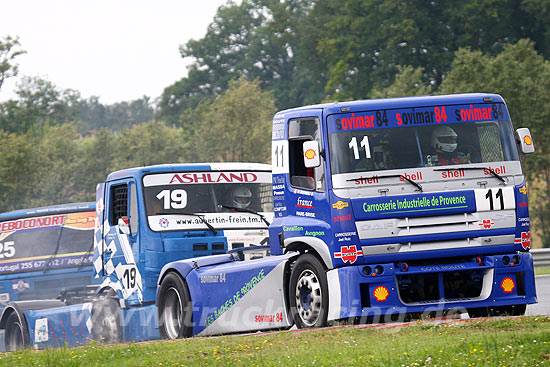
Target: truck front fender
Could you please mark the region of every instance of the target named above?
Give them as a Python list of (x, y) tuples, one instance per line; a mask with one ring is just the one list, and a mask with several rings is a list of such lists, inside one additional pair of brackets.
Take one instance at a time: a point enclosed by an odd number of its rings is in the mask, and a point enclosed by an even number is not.
[(322, 240), (318, 238), (309, 236), (303, 236), (299, 237), (294, 237), (288, 238), (284, 240), (284, 244), (285, 252), (296, 251), (301, 249), (304, 244), (309, 247), (318, 254), (326, 267), (329, 270), (333, 268), (333, 264), (332, 259), (330, 253), (328, 249), (328, 245)]
[(0, 318), (0, 329), (5, 329), (6, 323), (7, 318), (13, 313), (18, 313), (21, 323), (26, 325), (26, 321), (24, 315), (24, 311), (31, 310), (37, 310), (65, 306), (65, 303), (58, 300), (31, 300), (25, 301), (10, 302), (4, 309)]

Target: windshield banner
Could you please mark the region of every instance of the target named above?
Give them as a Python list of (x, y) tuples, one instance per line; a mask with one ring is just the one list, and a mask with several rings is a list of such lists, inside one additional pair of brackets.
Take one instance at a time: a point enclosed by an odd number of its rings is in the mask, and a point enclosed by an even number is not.
[[(196, 230), (210, 230), (209, 225), (215, 230), (231, 229), (250, 228), (258, 228), (264, 229), (268, 227), (259, 215), (244, 213), (232, 212), (230, 213), (208, 213), (193, 215), (157, 215), (149, 216), (148, 219), (150, 228), (154, 231)], [(273, 213), (260, 213), (270, 223), (273, 218)]]
[(483, 121), (508, 121), (510, 118), (507, 110), (503, 103), (488, 104), (446, 105), (423, 107), (382, 110), (333, 115), (328, 117), (328, 125), (329, 133), (333, 133), (357, 130), (404, 127), (422, 125), (429, 125), (448, 124)]
[(93, 231), (95, 220), (95, 212), (75, 212), (77, 213), (58, 214), (52, 215), (17, 219), (0, 223), (0, 274), (79, 266), (91, 264), (92, 260), (91, 250), (93, 241)]

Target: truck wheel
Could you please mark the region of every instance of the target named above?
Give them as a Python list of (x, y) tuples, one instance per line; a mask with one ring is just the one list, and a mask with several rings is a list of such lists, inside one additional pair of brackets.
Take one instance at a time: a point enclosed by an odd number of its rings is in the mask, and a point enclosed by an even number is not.
[(101, 298), (93, 303), (92, 308), (92, 334), (94, 339), (100, 342), (109, 343), (120, 343), (122, 339), (121, 313), (119, 304), (117, 300), (113, 298)]
[(20, 349), (24, 349), (30, 345), (30, 341), (27, 329), (23, 325), (17, 313), (13, 312), (7, 319), (6, 323), (5, 334), (5, 351), (14, 351)]
[(327, 322), (328, 308), (328, 287), (325, 269), (314, 255), (306, 254), (299, 257), (295, 264), (290, 277), (290, 287), (289, 291), (290, 311), (295, 323), (298, 328), (308, 328), (325, 326)]
[(191, 301), (187, 287), (181, 277), (174, 273), (169, 273), (162, 281), (160, 286), (158, 307), (159, 317), (159, 329), (162, 338), (171, 339), (190, 337), (193, 329)]

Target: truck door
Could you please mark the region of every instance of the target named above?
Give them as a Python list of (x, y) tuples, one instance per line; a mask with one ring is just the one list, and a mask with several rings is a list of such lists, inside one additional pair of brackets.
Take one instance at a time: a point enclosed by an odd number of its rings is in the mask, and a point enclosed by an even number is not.
[(139, 257), (139, 228), (137, 194), (135, 180), (130, 179), (113, 182), (108, 185), (106, 195), (107, 209), (105, 213), (104, 229), (105, 247), (103, 261), (105, 278), (104, 285), (116, 291), (119, 297), (125, 301), (128, 305), (140, 303), (142, 299), (142, 284), (141, 275), (136, 261)]

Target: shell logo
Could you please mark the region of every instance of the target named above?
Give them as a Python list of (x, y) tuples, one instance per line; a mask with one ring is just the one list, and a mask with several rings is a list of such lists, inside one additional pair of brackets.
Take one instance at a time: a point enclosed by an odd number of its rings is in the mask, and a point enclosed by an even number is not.
[(307, 159), (313, 159), (315, 156), (315, 151), (313, 149), (309, 149), (304, 153), (306, 154), (304, 154)]
[(528, 135), (524, 137), (524, 142), (526, 145), (530, 145), (532, 144), (532, 140), (531, 136)]
[(387, 288), (383, 286), (379, 286), (373, 291), (373, 295), (378, 302), (386, 301), (389, 295), (389, 292)]
[(502, 280), (501, 284), (502, 290), (503, 288), (504, 293), (511, 293), (515, 287), (515, 283), (512, 278), (508, 277)]

